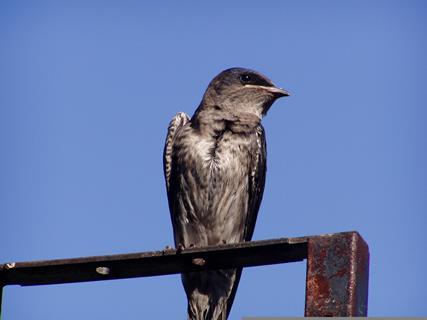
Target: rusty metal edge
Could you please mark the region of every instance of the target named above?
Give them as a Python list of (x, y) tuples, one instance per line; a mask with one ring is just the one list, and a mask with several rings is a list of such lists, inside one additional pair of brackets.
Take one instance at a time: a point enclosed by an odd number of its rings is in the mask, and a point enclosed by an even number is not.
[(368, 309), (369, 275), (369, 257), (370, 259), (369, 247), (364, 239), (358, 232), (354, 232), (352, 236), (352, 242), (351, 246), (353, 259), (351, 266), (352, 270), (351, 275), (350, 284), (353, 288), (350, 291), (350, 299), (352, 303), (349, 306), (349, 314), (356, 316), (367, 316)]
[(0, 283), (0, 320), (2, 319), (2, 306), (3, 298), (2, 300), (3, 293), (3, 289), (4, 287), (2, 283)]

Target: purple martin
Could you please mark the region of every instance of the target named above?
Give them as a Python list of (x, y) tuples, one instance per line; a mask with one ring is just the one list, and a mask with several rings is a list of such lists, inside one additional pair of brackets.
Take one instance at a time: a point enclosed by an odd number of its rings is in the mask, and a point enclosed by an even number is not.
[[(175, 244), (178, 247), (186, 248), (194, 246), (199, 247), (246, 241), (250, 241), (253, 234), (257, 215), (263, 194), (266, 170), (266, 144), (264, 131), (261, 121), (273, 103), (278, 98), (289, 95), (287, 91), (275, 86), (270, 79), (258, 72), (242, 68), (231, 68), (222, 72), (211, 81), (206, 90), (200, 104), (191, 118), (186, 113), (179, 113), (170, 121), (164, 151), (164, 171)], [(242, 269), (228, 269), (211, 271), (195, 272), (182, 274), (182, 281), (188, 300), (188, 319), (195, 320), (227, 319), (236, 292)]]

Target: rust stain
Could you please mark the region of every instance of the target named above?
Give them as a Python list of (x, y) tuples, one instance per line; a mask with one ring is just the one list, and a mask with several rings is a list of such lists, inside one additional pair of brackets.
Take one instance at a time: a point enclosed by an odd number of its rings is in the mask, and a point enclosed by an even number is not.
[(369, 263), (369, 248), (357, 232), (337, 234), (321, 236), (310, 238), (308, 244), (307, 278), (306, 283), (306, 299), (305, 316), (313, 317), (326, 316), (367, 316), (367, 302)]

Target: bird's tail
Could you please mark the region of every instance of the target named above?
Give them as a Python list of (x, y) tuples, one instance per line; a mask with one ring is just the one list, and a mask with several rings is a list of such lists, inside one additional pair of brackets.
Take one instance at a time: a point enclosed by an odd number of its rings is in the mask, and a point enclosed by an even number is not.
[(209, 297), (207, 295), (198, 293), (199, 294), (193, 295), (192, 299), (188, 301), (188, 320), (209, 320), (213, 319), (218, 320), (227, 320), (227, 315), (226, 313), (227, 307), (225, 299), (220, 299), (214, 303), (211, 301), (209, 301)]
[(241, 270), (233, 269), (222, 270), (188, 273), (181, 276), (188, 300), (188, 320), (226, 320), (231, 307), (240, 277)]

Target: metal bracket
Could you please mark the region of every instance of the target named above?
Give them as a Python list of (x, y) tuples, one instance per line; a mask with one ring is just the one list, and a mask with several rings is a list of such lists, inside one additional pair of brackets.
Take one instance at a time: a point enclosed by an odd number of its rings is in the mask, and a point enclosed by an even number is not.
[(173, 274), (188, 272), (265, 265), (299, 261), (307, 259), (307, 276), (305, 316), (367, 316), (369, 260), (369, 248), (357, 231), (316, 236), (292, 238), (284, 238), (222, 245), (213, 247), (182, 249), (184, 250), (167, 249), (159, 251), (68, 259), (26, 262), (14, 262), (0, 265), (0, 285), (19, 285), (24, 286), (107, 280)]

